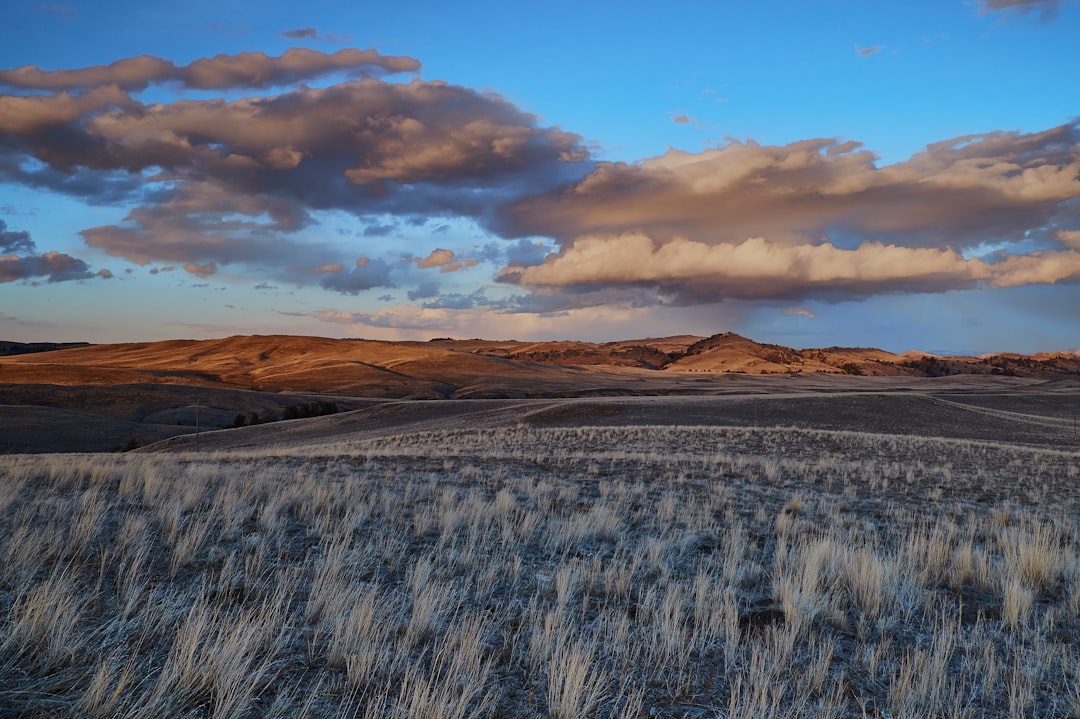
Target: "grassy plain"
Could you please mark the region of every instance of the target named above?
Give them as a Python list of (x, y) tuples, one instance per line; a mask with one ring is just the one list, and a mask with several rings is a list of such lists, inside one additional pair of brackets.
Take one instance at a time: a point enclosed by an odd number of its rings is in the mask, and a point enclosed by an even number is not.
[[(1080, 716), (1080, 452), (1068, 445), (1065, 420), (1052, 446), (797, 427), (633, 425), (633, 411), (574, 412), (556, 404), (497, 427), (467, 422), (402, 433), (303, 434), (295, 421), (292, 441), (243, 449), (110, 455), (16, 455), (0, 457), (0, 716), (179, 717), (1070, 717)], [(304, 421), (314, 428), (349, 422), (345, 416)], [(217, 436), (250, 437), (253, 430), (227, 430)]]

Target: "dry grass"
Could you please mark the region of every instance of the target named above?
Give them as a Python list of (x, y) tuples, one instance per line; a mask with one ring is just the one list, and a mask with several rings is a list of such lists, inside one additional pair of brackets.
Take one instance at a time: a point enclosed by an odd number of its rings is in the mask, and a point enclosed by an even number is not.
[(0, 717), (620, 717), (1080, 717), (1080, 491), (1076, 484), (1079, 454), (992, 444), (787, 429), (677, 428), (520, 428), (419, 434), (294, 451), (220, 455), (22, 456), (0, 457)]

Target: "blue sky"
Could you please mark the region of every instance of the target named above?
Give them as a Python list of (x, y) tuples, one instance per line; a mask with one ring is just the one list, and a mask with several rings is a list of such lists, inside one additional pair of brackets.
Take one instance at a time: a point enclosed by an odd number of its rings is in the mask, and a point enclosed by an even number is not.
[(734, 330), (759, 340), (800, 346), (861, 345), (948, 352), (1039, 351), (1080, 347), (1080, 133), (1074, 80), (1080, 73), (1080, 2), (973, 0), (896, 3), (687, 3), (661, 11), (653, 4), (550, 3), (518, 10), (503, 3), (413, 3), (403, 10), (369, 4), (205, 1), (163, 4), (71, 1), (21, 3), (4, 11), (8, 34), (0, 55), (0, 339), (118, 341), (265, 333), (409, 339), (437, 336), (595, 340)]

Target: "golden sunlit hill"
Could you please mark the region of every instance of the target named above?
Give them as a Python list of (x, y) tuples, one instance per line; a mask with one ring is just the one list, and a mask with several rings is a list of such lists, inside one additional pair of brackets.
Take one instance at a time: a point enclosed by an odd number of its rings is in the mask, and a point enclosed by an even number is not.
[[(264, 427), (256, 434), (247, 428), (280, 420), (322, 420), (325, 432), (336, 426), (326, 415), (355, 411), (374, 412), (374, 405), (399, 404), (392, 414), (370, 414), (361, 424), (367, 433), (384, 426), (415, 427), (432, 420), (441, 427), (463, 422), (586, 424), (592, 422), (679, 424), (821, 424), (822, 407), (811, 407), (807, 398), (864, 395), (876, 398), (850, 411), (837, 427), (864, 426), (874, 412), (915, 417), (922, 411), (937, 427), (944, 397), (977, 409), (984, 424), (989, 412), (1001, 412), (994, 421), (1018, 420), (1025, 440), (1039, 442), (1040, 429), (1073, 417), (1080, 358), (1071, 353), (946, 358), (914, 351), (898, 355), (871, 348), (830, 348), (801, 350), (758, 342), (729, 332), (705, 338), (685, 335), (601, 343), (574, 341), (537, 342), (442, 338), (426, 342), (398, 342), (290, 336), (238, 336), (221, 339), (77, 346), (5, 343), (18, 353), (0, 357), (0, 451), (105, 451), (143, 446), (179, 435), (204, 435), (209, 431), (247, 429), (249, 440), (274, 434)], [(899, 407), (897, 394), (913, 392), (938, 404)], [(456, 403), (479, 400), (504, 400), (497, 408)], [(678, 398), (712, 398), (713, 405), (690, 404)], [(631, 398), (603, 404), (587, 398)]]

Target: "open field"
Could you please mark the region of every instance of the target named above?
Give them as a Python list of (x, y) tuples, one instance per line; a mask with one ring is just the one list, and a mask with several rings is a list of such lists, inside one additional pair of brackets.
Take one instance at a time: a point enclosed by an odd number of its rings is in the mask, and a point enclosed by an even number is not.
[(1080, 456), (1063, 431), (1058, 447), (805, 428), (646, 425), (607, 398), (586, 413), (578, 405), (550, 404), (518, 417), (515, 404), (485, 410), (512, 413), (513, 422), (411, 425), (406, 433), (339, 432), (314, 442), (300, 430), (402, 411), (398, 405), (253, 429), (297, 432), (245, 451), (12, 456), (0, 459), (0, 716), (182, 717), (1076, 717), (1080, 712)]

